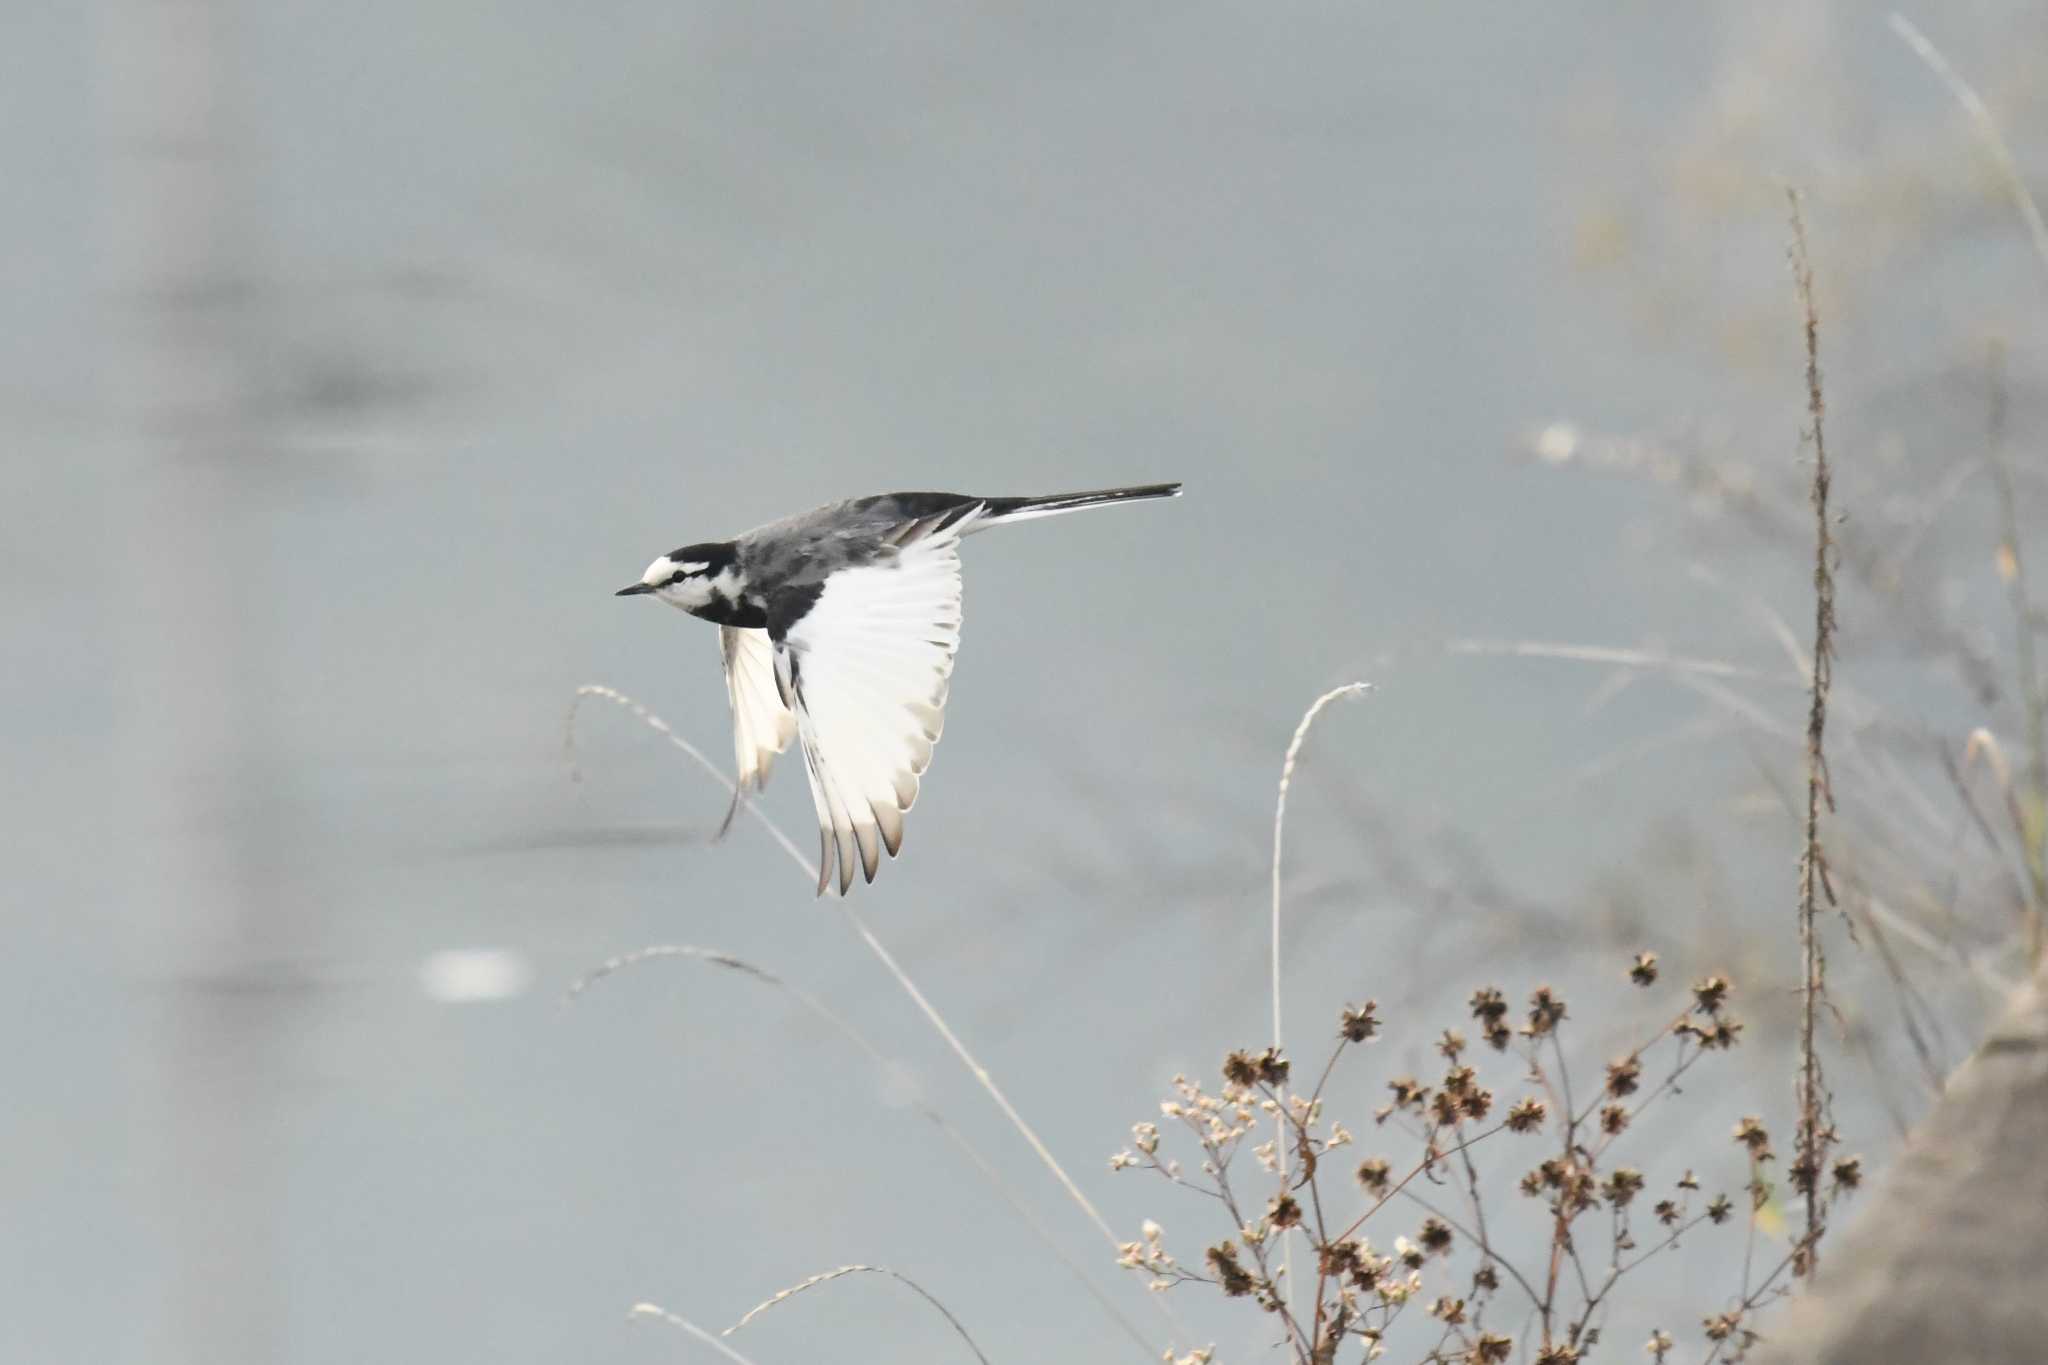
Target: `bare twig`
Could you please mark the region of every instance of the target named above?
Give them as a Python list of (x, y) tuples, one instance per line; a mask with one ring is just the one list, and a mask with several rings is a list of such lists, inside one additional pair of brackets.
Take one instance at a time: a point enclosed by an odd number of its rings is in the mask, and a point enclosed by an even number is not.
[(1815, 1272), (1824, 1214), (1823, 1167), (1834, 1134), (1825, 1121), (1829, 1103), (1817, 1047), (1816, 1022), (1825, 994), (1825, 964), (1817, 920), (1819, 898), (1836, 903), (1820, 839), (1821, 812), (1834, 806), (1824, 747), (1828, 697), (1832, 674), (1835, 623), (1832, 532), (1828, 502), (1831, 479), (1824, 438), (1824, 401), (1818, 355), (1818, 320), (1806, 234), (1798, 191), (1786, 187), (1792, 236), (1790, 259), (1802, 317), (1806, 357), (1805, 373), (1810, 426), (1804, 435), (1813, 452), (1812, 498), (1815, 532), (1813, 581), (1815, 608), (1806, 747), (1807, 793), (1797, 924), (1802, 954), (1802, 992), (1799, 1095), (1800, 1113), (1794, 1175), (1805, 1194), (1806, 1224), (1800, 1268), (1809, 1276)]

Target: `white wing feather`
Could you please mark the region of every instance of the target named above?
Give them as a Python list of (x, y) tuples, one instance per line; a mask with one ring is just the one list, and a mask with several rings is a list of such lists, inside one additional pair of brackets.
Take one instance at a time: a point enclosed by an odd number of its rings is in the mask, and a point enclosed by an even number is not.
[(786, 749), (797, 730), (794, 716), (782, 700), (775, 673), (774, 647), (766, 630), (729, 627), (720, 628), (721, 650), (732, 715), (739, 794), (765, 786), (774, 759)]
[(958, 541), (974, 524), (978, 512), (939, 530), (918, 524), (881, 561), (833, 573), (809, 611), (789, 631), (776, 653), (776, 666), (786, 686), (794, 679), (792, 705), (821, 826), (820, 894), (831, 881), (836, 863), (841, 894), (851, 886), (856, 860), (867, 881), (873, 881), (883, 850), (894, 857), (901, 845), (904, 812), (910, 809), (941, 733), (948, 683), (959, 641), (962, 599)]

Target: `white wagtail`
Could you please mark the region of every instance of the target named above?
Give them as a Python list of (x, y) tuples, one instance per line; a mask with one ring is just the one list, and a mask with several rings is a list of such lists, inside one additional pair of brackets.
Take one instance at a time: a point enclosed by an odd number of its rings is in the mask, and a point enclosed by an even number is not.
[(738, 781), (728, 822), (747, 789), (764, 786), (772, 762), (795, 736), (800, 741), (821, 831), (819, 895), (837, 870), (841, 895), (852, 885), (855, 862), (872, 883), (884, 848), (893, 858), (900, 848), (904, 821), (939, 736), (962, 619), (959, 540), (989, 527), (1121, 502), (1178, 496), (1179, 482), (1041, 497), (977, 497), (931, 492), (893, 493), (838, 502), (746, 532), (732, 540), (684, 546), (654, 560), (640, 580), (616, 595), (650, 594), (718, 626), (734, 727)]

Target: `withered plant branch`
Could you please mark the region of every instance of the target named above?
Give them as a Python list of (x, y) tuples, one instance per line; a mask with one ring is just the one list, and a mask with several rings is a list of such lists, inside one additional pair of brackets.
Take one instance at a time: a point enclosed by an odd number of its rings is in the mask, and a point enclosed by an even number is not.
[(1543, 1296), (1521, 1271), (1487, 1245), (1484, 1235), (1469, 1227), (1435, 1203), (1412, 1191), (1401, 1191), (1404, 1197), (1442, 1221), (1482, 1250), (1482, 1255), (1487, 1262), (1499, 1265), (1522, 1290), (1529, 1299), (1532, 1308), (1540, 1312), (1543, 1304)]
[(1805, 226), (1798, 192), (1786, 187), (1791, 233), (1790, 261), (1802, 317), (1809, 427), (1805, 435), (1812, 452), (1812, 500), (1815, 534), (1813, 581), (1815, 607), (1806, 749), (1807, 796), (1798, 906), (1798, 927), (1802, 956), (1799, 1101), (1800, 1111), (1795, 1169), (1804, 1171), (1806, 1225), (1802, 1268), (1809, 1277), (1816, 1271), (1825, 1210), (1821, 1177), (1830, 1136), (1826, 1119), (1829, 1103), (1818, 1048), (1816, 1022), (1825, 992), (1825, 962), (1817, 920), (1820, 898), (1836, 903), (1820, 838), (1821, 809), (1834, 810), (1824, 743), (1834, 650), (1835, 619), (1834, 550), (1829, 504), (1831, 478), (1824, 433), (1825, 406), (1819, 360), (1819, 323)]
[[(1439, 1153), (1431, 1152), (1398, 1181), (1393, 1184), (1333, 1240), (1338, 1241), (1346, 1240), (1357, 1234), (1367, 1221), (1397, 1195), (1402, 1193), (1415, 1178), (1433, 1170), (1442, 1159)], [(1466, 1144), (1475, 1144), (1506, 1130), (1506, 1123), (1498, 1123), (1464, 1140)]]

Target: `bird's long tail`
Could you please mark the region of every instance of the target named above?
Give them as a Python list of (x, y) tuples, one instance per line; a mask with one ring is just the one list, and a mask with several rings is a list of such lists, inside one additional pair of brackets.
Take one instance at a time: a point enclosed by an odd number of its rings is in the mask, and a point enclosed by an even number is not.
[(981, 523), (985, 526), (1063, 514), (1069, 512), (1133, 501), (1177, 497), (1183, 491), (1181, 482), (1166, 483), (1034, 497), (989, 498), (983, 500), (986, 511)]

